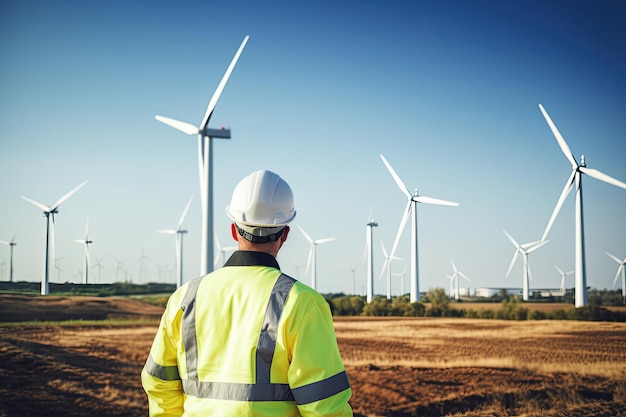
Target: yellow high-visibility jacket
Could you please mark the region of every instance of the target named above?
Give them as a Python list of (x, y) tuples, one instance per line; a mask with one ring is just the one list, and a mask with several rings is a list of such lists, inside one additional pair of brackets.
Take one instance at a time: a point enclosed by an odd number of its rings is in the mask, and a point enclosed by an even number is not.
[(223, 267), (210, 274), (186, 283), (171, 295), (142, 373), (142, 383), (148, 397), (150, 416), (353, 416), (348, 402), (352, 393), (338, 348), (329, 305), (321, 295), (311, 288), (281, 273), (273, 256), (260, 252), (236, 251)]

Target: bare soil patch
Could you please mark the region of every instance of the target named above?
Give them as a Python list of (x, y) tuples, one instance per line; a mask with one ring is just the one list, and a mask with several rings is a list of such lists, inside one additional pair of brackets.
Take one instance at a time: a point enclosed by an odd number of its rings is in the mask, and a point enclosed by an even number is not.
[[(552, 322), (513, 322), (468, 319), (336, 318), (335, 323), (339, 345), (354, 393), (351, 402), (356, 415), (367, 416), (562, 416), (626, 416), (626, 323)], [(22, 310), (47, 311), (45, 317), (81, 318), (70, 312), (80, 311), (92, 318), (102, 316), (102, 311), (121, 316), (150, 318), (146, 324), (0, 325), (0, 416), (81, 416), (90, 415), (123, 416), (147, 416), (147, 402), (140, 383), (140, 374), (154, 336), (162, 309), (127, 299), (104, 299), (84, 297), (30, 297), (8, 301), (6, 297), (0, 297), (0, 320), (5, 322), (5, 305), (15, 301)]]

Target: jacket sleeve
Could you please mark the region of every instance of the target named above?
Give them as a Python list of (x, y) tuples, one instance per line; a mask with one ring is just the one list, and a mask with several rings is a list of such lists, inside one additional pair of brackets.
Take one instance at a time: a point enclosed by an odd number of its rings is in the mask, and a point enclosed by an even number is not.
[(183, 395), (182, 384), (177, 365), (177, 352), (176, 345), (171, 336), (175, 331), (170, 323), (180, 319), (180, 313), (175, 313), (171, 318), (170, 305), (168, 301), (168, 306), (162, 317), (147, 360), (141, 374), (142, 384), (148, 398), (149, 416), (181, 416), (183, 412)]
[(291, 361), (288, 374), (289, 383), (300, 413), (303, 417), (324, 416), (352, 416), (352, 410), (348, 402), (352, 393), (337, 344), (332, 317), (328, 303), (321, 295), (316, 294), (312, 303), (306, 303), (307, 307), (299, 313), (294, 328), (294, 334), (292, 341)]

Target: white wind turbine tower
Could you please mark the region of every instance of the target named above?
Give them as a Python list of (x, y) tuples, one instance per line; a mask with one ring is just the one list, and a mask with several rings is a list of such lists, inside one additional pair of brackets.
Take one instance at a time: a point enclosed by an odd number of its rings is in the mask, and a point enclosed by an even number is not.
[(214, 268), (219, 268), (217, 267), (223, 266), (227, 259), (226, 260), (226, 255), (229, 251), (233, 251), (239, 249), (236, 246), (222, 247), (216, 234), (215, 237), (215, 241), (217, 248), (217, 256), (214, 262)]
[(417, 203), (421, 203), (451, 206), (458, 206), (458, 203), (419, 195), (416, 188), (413, 196), (409, 191), (402, 181), (381, 153), (380, 157), (396, 183), (402, 192), (406, 196), (408, 201), (401, 220), (393, 247), (390, 254), (393, 256), (396, 250), (405, 225), (410, 213), (412, 218), (411, 241), (411, 271), (410, 280), (411, 284), (410, 295), (410, 303), (419, 301), (419, 277), (418, 262)]
[(84, 262), (82, 278), (82, 284), (88, 284), (88, 274), (90, 263), (89, 245), (94, 242), (89, 239), (89, 219), (87, 219), (86, 224), (85, 234), (83, 239), (74, 239), (74, 242), (79, 243), (84, 245)]
[(392, 254), (388, 254), (384, 245), (381, 240), (381, 246), (383, 253), (385, 259), (380, 273), (379, 280), (386, 271), (387, 284), (386, 282), (386, 295), (387, 299), (391, 299), (391, 264), (393, 260), (404, 260)]
[(378, 223), (373, 220), (371, 214), (371, 208), (369, 217), (368, 215), (368, 220), (366, 224), (366, 250), (367, 262), (366, 266), (367, 270), (367, 287), (366, 300), (368, 303), (372, 301), (373, 295), (373, 288), (374, 284), (373, 279), (373, 271), (374, 267), (373, 256), (373, 227), (378, 227)]
[(604, 252), (619, 265), (613, 282), (612, 287), (614, 288), (618, 278), (621, 272), (621, 288), (622, 296), (625, 303), (626, 301), (626, 270), (625, 272), (626, 258), (621, 260), (615, 256), (607, 252)]
[(72, 195), (86, 184), (87, 180), (82, 183), (63, 196), (56, 202), (52, 205), (49, 206), (23, 196), (21, 198), (30, 203), (43, 210), (43, 213), (46, 218), (46, 229), (44, 245), (43, 266), (41, 289), (41, 295), (49, 295), (49, 273), (50, 259), (54, 260), (54, 252), (51, 257), (50, 249), (54, 250), (54, 215), (58, 213), (58, 207)]
[(226, 84), (249, 38), (247, 35), (240, 46), (209, 102), (207, 109), (199, 127), (180, 121), (157, 115), (155, 119), (189, 135), (198, 135), (198, 153), (202, 216), (201, 251), (201, 276), (210, 273), (213, 265), (213, 189), (212, 138), (219, 138), (230, 139), (230, 129), (212, 129), (208, 127), (211, 116)]
[(14, 248), (17, 244), (15, 243), (16, 235), (15, 235), (8, 241), (0, 241), (0, 245), (4, 245), (9, 247), (9, 267), (8, 272), (9, 282), (13, 283), (13, 254)]
[(574, 157), (569, 147), (553, 122), (541, 104), (538, 105), (543, 115), (558, 143), (563, 153), (570, 163), (572, 168), (572, 171), (559, 198), (542, 237), (542, 242), (546, 238), (554, 221), (560, 210), (566, 198), (574, 185), (576, 186), (575, 211), (575, 307), (582, 307), (587, 305), (587, 290), (585, 257), (584, 234), (582, 182), (582, 174), (586, 174), (596, 179), (621, 188), (626, 190), (626, 184), (595, 169), (587, 168), (585, 162), (584, 155), (581, 156), (581, 162), (579, 165)]
[(162, 230), (158, 230), (159, 233), (175, 235), (176, 255), (177, 269), (176, 280), (176, 284), (177, 288), (181, 288), (183, 281), (183, 261), (182, 257), (183, 253), (183, 235), (188, 232), (181, 227), (183, 223), (190, 206), (193, 196), (191, 196), (185, 208), (177, 225), (176, 229)]
[(402, 272), (398, 273), (399, 272), (393, 273), (392, 274), (393, 276), (397, 276), (400, 277), (401, 281), (401, 294), (404, 295), (405, 293), (405, 277), (407, 268), (406, 264)]
[(528, 261), (528, 255), (547, 243), (549, 241), (536, 241), (523, 244), (520, 245), (512, 236), (503, 229), (504, 233), (516, 248), (510, 265), (505, 276), (508, 278), (519, 253), (522, 255), (523, 263), (523, 301), (528, 301), (529, 297), (529, 280), (531, 277), (530, 267)]
[(452, 259), (450, 260), (454, 271), (451, 277), (451, 281), (454, 281), (455, 287), (455, 293), (454, 297), (456, 301), (460, 299), (459, 284), (459, 277), (463, 278), (469, 282), (471, 282), (471, 280), (461, 271), (457, 268)]
[(561, 277), (560, 288), (561, 297), (566, 295), (566, 277), (574, 273), (574, 271), (563, 272), (558, 266), (555, 266)]
[(335, 240), (337, 238), (325, 238), (314, 240), (308, 235), (300, 225), (297, 226), (310, 244), (309, 255), (307, 261), (307, 266), (305, 272), (305, 276), (312, 266), (312, 275), (311, 288), (317, 291), (316, 282), (316, 263), (317, 265), (316, 256), (316, 245), (330, 242)]

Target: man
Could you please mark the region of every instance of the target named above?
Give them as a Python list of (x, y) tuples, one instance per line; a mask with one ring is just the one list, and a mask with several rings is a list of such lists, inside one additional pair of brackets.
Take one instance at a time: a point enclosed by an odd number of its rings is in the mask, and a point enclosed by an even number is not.
[(239, 247), (222, 268), (208, 275), (188, 282), (171, 295), (142, 374), (142, 383), (147, 395), (151, 416), (353, 416), (348, 402), (352, 393), (338, 349), (329, 305), (321, 295), (309, 287), (280, 272), (276, 257), (290, 230), (288, 225), (295, 217), (293, 194), (288, 184), (275, 173), (263, 170), (252, 173), (241, 181), (234, 190), (226, 213), (232, 221), (231, 232)]

